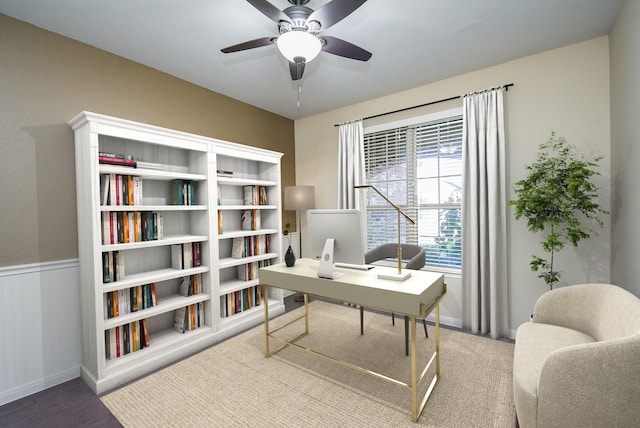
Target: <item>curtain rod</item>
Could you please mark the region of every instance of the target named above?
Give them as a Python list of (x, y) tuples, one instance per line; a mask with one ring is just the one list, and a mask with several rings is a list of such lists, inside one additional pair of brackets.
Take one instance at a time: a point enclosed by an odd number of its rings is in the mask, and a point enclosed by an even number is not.
[[(361, 120), (366, 120), (383, 116), (396, 113), (427, 106), (449, 101), (450, 101), (464, 97), (466, 94), (464, 95), (451, 97), (418, 105), (408, 107), (392, 111), (387, 112), (365, 117)], [(504, 88), (507, 92), (509, 87), (514, 86), (513, 82), (503, 85), (499, 88)], [(488, 89), (472, 93), (475, 94), (485, 92), (496, 88)], [(339, 124), (334, 124), (335, 128), (341, 125)]]

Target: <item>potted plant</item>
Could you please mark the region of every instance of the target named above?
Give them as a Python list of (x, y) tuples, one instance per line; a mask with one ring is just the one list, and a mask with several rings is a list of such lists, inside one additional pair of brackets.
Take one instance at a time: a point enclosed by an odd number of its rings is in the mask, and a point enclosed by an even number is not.
[(597, 234), (589, 225), (594, 224), (603, 226), (600, 214), (609, 214), (595, 200), (597, 196), (598, 188), (592, 181), (593, 176), (600, 175), (596, 170), (602, 155), (592, 160), (585, 160), (584, 155), (577, 153), (574, 145), (569, 145), (563, 137), (559, 137), (553, 132), (546, 143), (540, 145), (536, 162), (526, 167), (528, 174), (526, 178), (515, 183), (514, 190), (518, 199), (508, 201), (509, 205), (514, 206), (516, 219), (525, 218), (530, 232), (541, 233), (543, 238), (541, 242), (543, 251), (549, 254), (547, 259), (533, 254), (530, 264), (531, 271), (539, 272), (538, 277), (543, 279), (550, 290), (559, 281), (561, 273), (554, 268), (554, 255), (563, 249), (567, 242), (576, 247), (580, 241)]

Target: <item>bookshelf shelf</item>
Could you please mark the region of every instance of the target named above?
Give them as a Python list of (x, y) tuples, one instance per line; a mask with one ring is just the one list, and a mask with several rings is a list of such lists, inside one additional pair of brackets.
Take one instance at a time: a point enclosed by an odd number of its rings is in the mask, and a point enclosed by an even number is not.
[(206, 241), (209, 239), (208, 235), (177, 235), (173, 236), (166, 236), (162, 239), (127, 243), (116, 244), (102, 245), (102, 250), (103, 252), (135, 249), (157, 247), (196, 242)]
[(169, 280), (197, 274), (210, 271), (208, 266), (200, 266), (198, 267), (183, 269), (177, 269), (169, 268), (129, 275), (127, 275), (125, 279), (107, 283), (103, 283), (103, 292), (108, 292), (128, 288), (134, 286)]
[[(81, 376), (94, 392), (99, 394), (211, 345), (253, 325), (263, 322), (257, 276), (260, 264), (280, 262), (281, 209), (280, 162), (282, 154), (262, 149), (176, 131), (83, 111), (69, 122), (74, 132), (82, 318), (83, 354)], [(258, 252), (242, 259), (230, 260), (233, 239), (248, 239)], [(285, 311), (282, 292), (275, 291), (270, 297), (270, 315), (275, 316)], [(249, 211), (261, 224), (256, 230), (242, 230), (241, 217)], [(221, 304), (241, 295), (243, 310), (232, 315)], [(243, 198), (247, 185), (258, 190), (256, 202), (245, 204)], [(233, 172), (234, 177), (218, 177), (217, 169)], [(242, 282), (243, 269), (257, 277)], [(219, 233), (218, 226), (227, 227), (227, 234)], [(122, 165), (135, 163), (137, 167)]]
[(218, 184), (222, 184), (232, 186), (277, 186), (279, 182), (275, 181), (254, 179), (235, 178), (221, 177), (217, 177)]
[(237, 258), (227, 257), (219, 259), (219, 267), (220, 269), (238, 266), (244, 264), (256, 262), (264, 260), (270, 260), (274, 259), (278, 257), (278, 255), (274, 253), (269, 253), (253, 256), (249, 256), (241, 258)]
[(261, 210), (273, 210), (278, 208), (274, 205), (227, 205), (227, 206), (223, 205), (216, 208), (221, 211), (244, 210), (258, 209)]
[(231, 239), (239, 237), (244, 237), (264, 235), (271, 235), (277, 233), (277, 229), (261, 229), (257, 230), (240, 230), (225, 232), (219, 235), (217, 238), (221, 240), (226, 239)]
[(135, 367), (139, 369), (148, 363), (149, 358), (153, 358), (152, 352), (156, 354), (164, 352), (169, 352), (173, 349), (186, 346), (190, 347), (195, 343), (209, 343), (212, 332), (209, 328), (201, 328), (193, 331), (183, 333), (179, 333), (173, 330), (167, 330), (152, 334), (150, 340), (153, 345), (153, 347), (143, 349), (137, 352), (128, 354), (122, 358), (111, 360), (107, 360), (105, 364), (105, 371), (107, 374), (114, 373), (118, 373), (131, 367)]
[(209, 209), (206, 205), (132, 205), (130, 206), (100, 206), (99, 210), (102, 212), (116, 211), (114, 212), (122, 211), (122, 212), (126, 211), (128, 212), (139, 211), (154, 211), (158, 212), (173, 211), (205, 211)]
[[(237, 323), (240, 323), (243, 319), (247, 319), (253, 317), (263, 315), (263, 309), (262, 305), (261, 305), (236, 314), (234, 314), (221, 320), (221, 324), (223, 327), (230, 327)], [(269, 307), (271, 311), (272, 305), (277, 305), (278, 301), (275, 299), (269, 299)]]
[(219, 290), (221, 295), (232, 293), (243, 289), (259, 285), (259, 279), (244, 281), (236, 280), (228, 281), (222, 284), (221, 285)]
[(186, 296), (172, 296), (161, 299), (158, 305), (145, 309), (105, 320), (104, 325), (105, 330), (113, 328), (117, 326), (148, 318), (189, 305), (205, 301), (210, 299), (209, 294), (196, 294), (198, 295)]
[(206, 174), (195, 174), (158, 170), (106, 165), (100, 164), (98, 169), (100, 174), (134, 175), (150, 180), (155, 180), (168, 181), (182, 179), (180, 180), (201, 181), (209, 180)]

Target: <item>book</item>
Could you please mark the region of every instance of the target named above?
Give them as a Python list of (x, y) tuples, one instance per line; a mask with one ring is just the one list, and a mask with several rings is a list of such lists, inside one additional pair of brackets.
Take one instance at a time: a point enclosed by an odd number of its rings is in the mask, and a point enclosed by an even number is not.
[(102, 255), (103, 279), (103, 283), (107, 283), (111, 282), (110, 269), (109, 261), (110, 257), (109, 256), (109, 252), (103, 252)]
[(134, 205), (135, 193), (134, 183), (133, 176), (129, 175), (128, 177), (127, 175), (127, 205)]
[(151, 283), (150, 286), (151, 296), (152, 300), (152, 304), (153, 306), (157, 306), (158, 304), (158, 299), (157, 294), (156, 287), (155, 283)]
[(184, 267), (183, 256), (182, 244), (175, 244), (171, 246), (171, 252), (172, 268), (175, 269), (183, 269)]
[(245, 257), (244, 238), (242, 237), (234, 237), (232, 243), (232, 250), (231, 257), (234, 258), (240, 258)]
[(185, 325), (186, 307), (181, 307), (177, 309), (176, 309), (175, 313), (174, 322), (174, 329), (180, 333), (184, 333), (185, 331)]
[(260, 211), (253, 209), (249, 210), (241, 210), (241, 230), (256, 230), (260, 229), (261, 224), (260, 217)]
[(179, 279), (179, 283), (178, 294), (186, 297), (190, 295), (189, 293), (190, 289), (190, 277), (182, 277), (180, 278)]
[(126, 355), (130, 353), (131, 351), (130, 330), (130, 324), (126, 324), (122, 326), (123, 330), (123, 354)]
[(116, 195), (117, 191), (116, 186), (116, 174), (109, 174), (109, 189), (108, 204), (111, 205), (116, 205)]
[(158, 163), (142, 161), (138, 161), (136, 162), (137, 168), (147, 169), (162, 170), (162, 164)]
[(135, 160), (132, 156), (127, 155), (110, 153), (106, 152), (99, 152), (98, 157), (99, 163), (103, 164), (107, 164), (131, 167), (136, 168), (137, 164)]
[(132, 347), (131, 345), (132, 352), (136, 352), (140, 349), (139, 344), (139, 337), (138, 326), (139, 326), (137, 322), (133, 322), (132, 324), (131, 322), (131, 331)]
[(150, 345), (149, 335), (147, 326), (146, 319), (141, 319), (143, 320), (140, 320), (142, 334), (141, 341), (144, 345), (144, 347), (149, 347)]
[(162, 240), (164, 237), (164, 217), (162, 214), (158, 214), (157, 217), (157, 240)]
[(109, 201), (109, 182), (110, 184), (109, 174), (101, 174), (100, 177), (100, 195), (101, 205), (104, 206), (108, 205)]
[(193, 304), (189, 306), (189, 323), (190, 327), (189, 330), (195, 330), (197, 326), (196, 323), (196, 308), (195, 304)]
[(178, 179), (176, 180), (172, 180), (170, 186), (171, 184), (171, 205), (185, 205), (184, 200), (185, 198), (183, 190), (183, 180)]
[(137, 176), (133, 176), (133, 195), (134, 193), (133, 201), (133, 205), (138, 206), (144, 205), (143, 204), (143, 181), (141, 177)]
[(217, 172), (217, 176), (220, 177), (225, 177), (232, 178), (234, 177), (234, 173), (233, 171), (218, 169)]
[(253, 205), (255, 204), (254, 191), (255, 186), (244, 186), (243, 189), (243, 204), (246, 205)]

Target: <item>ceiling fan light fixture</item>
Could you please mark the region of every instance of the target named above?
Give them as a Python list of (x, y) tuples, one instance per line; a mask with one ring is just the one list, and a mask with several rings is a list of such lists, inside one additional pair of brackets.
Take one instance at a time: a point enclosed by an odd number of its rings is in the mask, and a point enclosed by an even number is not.
[(295, 63), (300, 62), (300, 58), (304, 58), (304, 62), (308, 63), (314, 59), (319, 53), (322, 47), (321, 41), (314, 35), (302, 30), (293, 30), (280, 35), (276, 41), (278, 48), (284, 57), (291, 62)]

